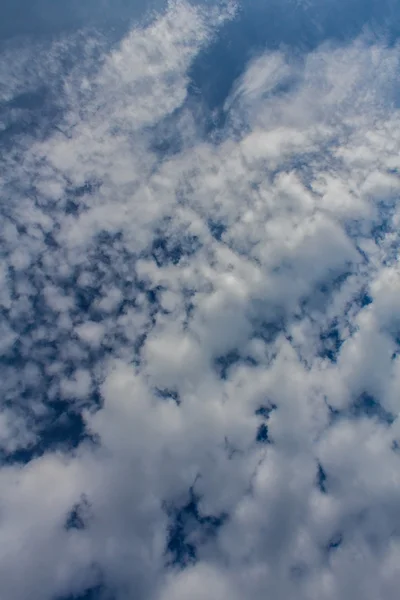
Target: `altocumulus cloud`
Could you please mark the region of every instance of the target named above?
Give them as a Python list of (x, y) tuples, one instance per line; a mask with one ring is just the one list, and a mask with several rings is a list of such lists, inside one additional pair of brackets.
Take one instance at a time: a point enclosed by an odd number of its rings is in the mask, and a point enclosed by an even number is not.
[(9, 600), (99, 599), (103, 600), (367, 599), (398, 598), (400, 547), (400, 357), (399, 201), (400, 178), (399, 48), (361, 37), (345, 45), (323, 44), (301, 57), (289, 51), (266, 52), (252, 59), (226, 99), (220, 124), (210, 132), (204, 108), (190, 85), (190, 67), (227, 19), (234, 18), (235, 6), (197, 7), (180, 1), (129, 33), (111, 50), (99, 36), (71, 35), (51, 43), (3, 50), (1, 99), (1, 233), (3, 256), (1, 264), (0, 561), (0, 597)]

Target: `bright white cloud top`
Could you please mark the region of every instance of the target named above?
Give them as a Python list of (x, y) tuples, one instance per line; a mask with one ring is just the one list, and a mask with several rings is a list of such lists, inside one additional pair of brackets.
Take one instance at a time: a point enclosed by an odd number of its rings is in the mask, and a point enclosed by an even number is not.
[[(132, 31), (112, 50), (98, 38), (65, 38), (47, 46), (8, 49), (2, 62), (2, 112), (1, 221), (1, 298), (2, 408), (0, 414), (0, 597), (9, 600), (55, 600), (78, 598), (129, 600), (338, 600), (398, 599), (400, 548), (400, 275), (399, 263), (400, 179), (399, 47), (363, 37), (341, 46), (326, 43), (303, 57), (285, 51), (267, 52), (251, 60), (225, 102), (224, 118), (211, 134), (205, 134), (206, 111), (190, 88), (190, 66), (234, 11), (234, 7), (206, 8), (179, 2)], [(29, 130), (17, 128), (30, 114), (22, 101), (50, 82), (59, 117), (49, 123), (44, 116)], [(78, 47), (81, 57), (65, 72), (65, 57)]]

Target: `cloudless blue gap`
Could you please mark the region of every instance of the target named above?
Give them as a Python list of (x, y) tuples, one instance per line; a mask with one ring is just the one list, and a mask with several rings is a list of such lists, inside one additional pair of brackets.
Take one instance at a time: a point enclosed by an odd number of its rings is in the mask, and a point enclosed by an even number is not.
[(46, 94), (46, 90), (40, 88), (34, 91), (29, 91), (23, 92), (14, 97), (7, 102), (0, 102), (0, 111), (6, 108), (18, 109), (23, 110), (29, 110), (42, 109), (45, 101)]
[(216, 240), (221, 241), (222, 237), (226, 230), (226, 225), (221, 222), (213, 220), (214, 219), (209, 219), (208, 222), (209, 229), (211, 233), (211, 234)]
[(85, 522), (87, 514), (90, 509), (89, 503), (84, 496), (81, 501), (75, 505), (67, 517), (65, 527), (67, 530), (74, 529), (81, 530), (85, 528)]
[(352, 416), (358, 418), (364, 416), (377, 419), (378, 420), (389, 425), (392, 424), (395, 418), (391, 413), (384, 409), (377, 399), (365, 392), (363, 392), (352, 405), (350, 411)]
[[(195, 562), (197, 558), (198, 545), (204, 543), (217, 534), (218, 530), (225, 522), (227, 518), (227, 514), (222, 514), (218, 516), (206, 515), (202, 515), (199, 511), (198, 503), (200, 499), (191, 488), (189, 492), (188, 502), (181, 507), (165, 506), (170, 519), (169, 531), (166, 549), (167, 564), (170, 566), (176, 565), (183, 568)], [(195, 534), (197, 545), (194, 541), (193, 534)]]
[(264, 423), (262, 423), (258, 428), (256, 436), (256, 440), (258, 443), (267, 444), (271, 443), (271, 440), (269, 439), (268, 430), (268, 426)]
[(262, 303), (256, 302), (254, 307), (254, 311), (255, 316), (252, 320), (254, 334), (253, 332), (254, 337), (261, 339), (268, 344), (269, 344), (275, 341), (279, 334), (285, 331), (286, 323), (284, 318), (280, 314), (276, 314), (275, 319), (267, 320), (257, 317), (258, 307), (262, 312), (263, 307), (258, 305)]
[(238, 349), (233, 349), (226, 353), (215, 358), (213, 362), (213, 366), (215, 370), (218, 375), (222, 380), (226, 380), (229, 374), (231, 368), (238, 364), (239, 362), (248, 366), (257, 366), (257, 361), (253, 357), (244, 355), (241, 354)]
[(256, 415), (266, 419), (268, 419), (270, 414), (277, 408), (275, 404), (273, 403), (268, 403), (270, 404), (260, 406), (255, 412)]
[(309, 2), (295, 2), (291, 0), (248, 0), (240, 4), (237, 17), (232, 21), (225, 23), (216, 39), (196, 58), (190, 72), (194, 93), (198, 94), (199, 89), (204, 102), (211, 109), (221, 109), (232, 87), (233, 82), (240, 76), (249, 60), (264, 50), (276, 50), (284, 47), (296, 53), (302, 54), (311, 51), (324, 41), (331, 40), (341, 43), (347, 43), (361, 33), (367, 25), (377, 35), (384, 35), (390, 44), (400, 35), (400, 6), (396, 0), (313, 0)]
[(390, 425), (395, 421), (395, 416), (384, 408), (381, 403), (368, 392), (363, 392), (349, 403), (348, 408), (342, 409), (337, 409), (331, 406), (326, 399), (326, 404), (329, 411), (330, 421), (330, 425), (332, 425), (340, 419), (357, 419), (366, 417), (367, 418), (375, 419), (386, 425)]
[(363, 308), (369, 305), (373, 302), (372, 298), (366, 290), (364, 288), (356, 298), (355, 301), (356, 302)]
[(393, 440), (391, 448), (396, 454), (400, 454), (400, 441), (398, 440)]
[[(333, 362), (336, 362), (339, 353), (344, 341), (341, 337), (339, 323), (336, 317), (329, 325), (320, 332), (320, 357), (327, 358)], [(363, 287), (352, 299), (346, 307), (346, 312), (354, 307), (354, 305), (358, 305), (361, 310), (373, 302), (372, 298), (369, 294), (367, 288)]]
[(268, 426), (266, 422), (269, 420), (270, 415), (277, 407), (274, 403), (270, 403), (265, 405), (260, 406), (255, 412), (256, 416), (257, 416), (263, 419), (263, 421), (258, 427), (256, 435), (256, 442), (264, 444), (270, 444), (271, 442), (269, 437)]
[(81, 199), (88, 194), (89, 196), (100, 190), (102, 183), (96, 180), (84, 182), (86, 183), (78, 187), (70, 185), (66, 188), (66, 195), (64, 211), (66, 215), (80, 216), (78, 215), (86, 209), (85, 202)]
[(156, 391), (156, 395), (163, 399), (168, 400), (172, 400), (178, 405), (182, 404), (181, 403), (181, 399), (179, 393), (175, 390), (168, 389), (166, 388), (162, 389), (156, 388), (155, 393)]
[(334, 320), (328, 329), (320, 333), (320, 356), (323, 358), (328, 358), (331, 362), (336, 362), (338, 354), (339, 354), (343, 341), (341, 338), (337, 323), (337, 320)]
[(227, 378), (228, 372), (231, 367), (239, 362), (241, 359), (240, 353), (236, 349), (231, 351), (224, 355), (217, 357), (214, 361), (214, 366), (220, 378), (224, 380)]
[[(68, 108), (68, 99), (65, 95), (64, 82), (74, 67), (82, 62), (82, 56), (87, 53), (87, 38), (96, 33), (80, 32), (74, 36), (73, 43), (66, 42), (64, 46), (57, 46), (52, 66), (50, 58), (47, 73), (44, 62), (46, 52), (45, 47), (35, 46), (35, 42), (40, 41), (40, 33), (35, 31), (28, 41), (18, 37), (9, 43), (2, 43), (1, 25), (3, 24), (1, 14), (4, 9), (4, 3), (0, 3), (0, 50), (13, 51), (18, 57), (18, 50), (24, 55), (25, 45), (29, 50), (30, 59), (26, 61), (25, 69), (27, 76), (18, 82), (25, 87), (16, 91), (16, 95), (11, 100), (0, 102), (0, 118), (3, 122), (3, 126), (0, 132), (0, 148), (1, 152), (17, 149), (19, 140), (26, 142), (26, 138), (43, 139), (57, 131), (62, 133), (68, 137), (63, 119)], [(108, 47), (102, 38), (102, 43), (97, 46), (92, 44), (91, 66), (93, 75), (101, 62), (101, 53)], [(58, 32), (53, 32), (47, 41), (47, 52), (50, 57), (53, 50), (51, 45), (52, 37)], [(29, 12), (30, 0), (22, 0)], [(6, 92), (8, 82), (6, 77), (3, 83)]]
[(65, 526), (66, 529), (69, 530), (74, 529), (78, 530), (82, 530), (85, 528), (85, 524), (79, 510), (79, 507), (75, 507), (68, 516)]
[(66, 2), (62, 0), (3, 0), (0, 4), (0, 40), (7, 40), (16, 36), (31, 36), (37, 38), (47, 38), (62, 34), (68, 34), (82, 28), (90, 28), (100, 30), (111, 40), (115, 43), (131, 28), (133, 23), (147, 21), (152, 10), (164, 8), (166, 3), (162, 0), (70, 0)]
[(0, 110), (0, 118), (7, 124), (0, 132), (0, 147), (2, 152), (15, 149), (19, 139), (25, 140), (27, 136), (43, 139), (52, 133), (56, 124), (61, 120), (63, 112), (58, 106), (51, 102), (51, 97), (43, 97), (43, 103), (40, 108), (36, 107), (33, 109), (21, 109), (16, 111), (6, 108)]
[(51, 402), (46, 405), (48, 411), (46, 415), (41, 417), (35, 424), (35, 428), (37, 431), (37, 441), (33, 444), (27, 447), (18, 449), (12, 452), (8, 453), (2, 449), (0, 452), (0, 462), (4, 464), (12, 464), (16, 463), (25, 464), (48, 451), (60, 450), (68, 452), (74, 449), (81, 443), (85, 441), (95, 444), (98, 441), (86, 431), (85, 425), (81, 414), (72, 410), (68, 402), (59, 400), (56, 402)]
[(169, 236), (167, 231), (163, 234), (158, 234), (153, 241), (151, 252), (151, 256), (159, 267), (164, 266), (171, 263), (175, 265), (179, 263), (182, 258), (192, 256), (200, 247), (200, 243), (197, 237), (192, 235), (186, 235), (182, 234), (179, 238), (176, 234), (172, 237)]
[(321, 464), (322, 463), (318, 463), (317, 476), (316, 482), (319, 489), (322, 493), (326, 493), (326, 484), (327, 476)]

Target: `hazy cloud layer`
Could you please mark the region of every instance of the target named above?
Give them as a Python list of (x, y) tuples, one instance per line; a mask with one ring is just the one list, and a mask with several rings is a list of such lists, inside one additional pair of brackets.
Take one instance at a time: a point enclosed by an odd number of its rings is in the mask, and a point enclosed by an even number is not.
[(190, 84), (189, 69), (226, 20), (234, 17), (235, 6), (197, 7), (178, 1), (144, 27), (137, 26), (111, 51), (100, 37), (77, 36), (6, 51), (1, 69), (1, 266), (0, 559), (0, 595), (8, 600), (86, 598), (152, 600), (319, 599), (393, 600), (398, 597), (400, 548), (399, 402), (400, 382), (399, 171), (400, 167), (399, 48), (363, 36), (343, 46), (327, 42), (302, 57), (287, 50), (267, 51), (252, 60), (232, 88), (218, 122), (209, 132), (211, 118)]

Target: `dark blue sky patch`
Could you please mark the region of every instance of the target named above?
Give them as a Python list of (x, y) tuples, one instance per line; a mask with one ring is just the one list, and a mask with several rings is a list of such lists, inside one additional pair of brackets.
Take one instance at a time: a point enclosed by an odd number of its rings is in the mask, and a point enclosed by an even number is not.
[(239, 350), (235, 349), (223, 355), (221, 355), (214, 359), (213, 366), (219, 377), (224, 380), (228, 378), (230, 370), (240, 363), (244, 364), (248, 366), (253, 367), (257, 366), (257, 361), (253, 358), (249, 356), (244, 356), (240, 354)]
[(322, 358), (326, 358), (335, 363), (343, 343), (338, 326), (337, 320), (334, 320), (331, 324), (329, 328), (324, 331), (320, 333), (320, 355)]
[(270, 415), (277, 407), (274, 403), (270, 402), (265, 404), (264, 404), (258, 408), (255, 412), (256, 415), (261, 417), (265, 419), (268, 419)]
[(170, 527), (167, 546), (167, 551), (169, 558), (167, 564), (172, 565), (177, 565), (181, 567), (185, 567), (196, 562), (197, 555), (196, 548), (193, 544), (186, 540), (185, 523), (182, 516), (178, 515), (174, 523)]
[(226, 230), (226, 225), (219, 221), (211, 219), (209, 219), (208, 222), (208, 226), (211, 234), (217, 241), (221, 241), (222, 237)]
[[(326, 358), (335, 363), (337, 359), (344, 341), (341, 337), (339, 320), (336, 318), (330, 322), (328, 326), (323, 328), (319, 336), (319, 354), (322, 358)], [(363, 287), (352, 299), (347, 305), (345, 309), (346, 313), (357, 305), (361, 310), (373, 302), (373, 298), (369, 295), (367, 287)]]
[(135, 340), (132, 347), (133, 351), (132, 363), (138, 366), (141, 364), (142, 356), (142, 352), (147, 338), (147, 334), (145, 333), (140, 335), (135, 339)]
[(393, 440), (392, 443), (391, 448), (395, 453), (400, 455), (400, 440)]
[(0, 141), (1, 149), (4, 150), (14, 143), (16, 136), (29, 134), (34, 135), (37, 131), (43, 118), (43, 112), (47, 103), (47, 91), (43, 88), (39, 88), (35, 90), (22, 92), (16, 95), (7, 101), (0, 102), (0, 118), (2, 125), (0, 132)]
[(164, 290), (163, 286), (147, 287), (145, 282), (139, 282), (138, 288), (145, 293), (147, 299), (152, 311), (158, 311), (160, 308), (160, 295)]
[(177, 405), (181, 405), (181, 399), (179, 393), (175, 390), (165, 388), (163, 389), (156, 388), (155, 391), (156, 391), (156, 395), (165, 400), (170, 400), (174, 401)]
[[(91, 179), (93, 180), (88, 180), (83, 184), (79, 186), (72, 186), (66, 189), (67, 195), (71, 196), (76, 199), (81, 198), (86, 195), (92, 195), (99, 190), (102, 184), (101, 180)], [(105, 232), (105, 235), (108, 236), (108, 232)]]
[(256, 436), (256, 442), (263, 444), (270, 444), (271, 442), (269, 438), (268, 431), (268, 426), (264, 423), (263, 423), (259, 425)]
[(88, 519), (90, 515), (90, 505), (86, 497), (84, 495), (80, 502), (75, 505), (70, 512), (66, 518), (65, 527), (67, 530), (74, 529), (80, 530), (84, 529)]
[[(53, 232), (45, 232), (43, 241), (46, 248), (48, 250), (51, 252), (54, 251), (59, 248), (59, 245), (55, 236)], [(55, 227), (55, 231), (56, 233), (56, 229)]]
[(5, 107), (17, 109), (28, 110), (42, 109), (45, 102), (46, 89), (39, 89), (32, 91), (21, 92), (21, 93), (15, 96), (7, 102), (5, 103), (0, 102), (0, 111)]
[(322, 493), (326, 493), (327, 489), (326, 488), (326, 484), (327, 476), (325, 471), (321, 463), (318, 463), (316, 481), (317, 486)]
[(72, 410), (67, 402), (61, 401), (49, 403), (47, 406), (48, 410), (46, 415), (41, 417), (40, 421), (32, 421), (37, 432), (37, 441), (28, 447), (18, 449), (10, 453), (4, 451), (0, 452), (0, 460), (5, 464), (12, 464), (16, 463), (25, 464), (49, 451), (60, 450), (64, 452), (70, 452), (76, 448), (84, 441), (95, 444), (99, 441), (87, 432), (83, 419), (80, 413)]
[(219, 516), (203, 515), (199, 512), (198, 504), (200, 499), (191, 488), (189, 494), (188, 502), (179, 508), (175, 507), (166, 507), (170, 520), (166, 550), (167, 564), (171, 566), (175, 565), (183, 568), (196, 562), (198, 547), (206, 542), (211, 538), (216, 535), (219, 529), (226, 521), (227, 515), (223, 514)]
[(395, 416), (384, 408), (379, 401), (370, 394), (366, 392), (362, 392), (355, 400), (351, 402), (348, 408), (342, 409), (337, 409), (330, 405), (327, 398), (325, 400), (329, 413), (329, 425), (331, 426), (336, 422), (343, 419), (354, 419), (369, 418), (374, 419), (386, 425), (390, 425), (395, 421)]
[(40, 112), (36, 110), (14, 110), (8, 114), (3, 110), (3, 114), (0, 114), (0, 118), (7, 123), (0, 131), (0, 141), (1, 151), (13, 150), (19, 141), (26, 142), (27, 136), (38, 139), (43, 139), (50, 135), (54, 128), (54, 123), (60, 116), (60, 111), (53, 107), (49, 107)]
[(160, 285), (155, 286), (151, 286), (149, 282), (144, 280), (136, 280), (135, 286), (137, 290), (144, 294), (147, 301), (146, 312), (148, 316), (148, 331), (145, 333), (147, 334), (155, 324), (157, 315), (159, 313), (165, 313), (161, 305), (161, 295), (165, 288)]
[(279, 334), (285, 331), (285, 322), (283, 318), (278, 317), (276, 320), (267, 321), (265, 320), (254, 320), (254, 336), (261, 339), (268, 344), (269, 344), (275, 341)]
[(255, 358), (252, 356), (243, 356), (243, 363), (247, 365), (252, 367), (256, 367), (259, 366), (260, 362)]
[(90, 314), (91, 320), (98, 321), (99, 317), (95, 313), (96, 311), (91, 309), (94, 303), (101, 298), (101, 293), (100, 289), (93, 286), (87, 286), (83, 287), (77, 287), (75, 290), (75, 300), (77, 311), (78, 313), (82, 313), (86, 315)]
[(92, 181), (89, 180), (80, 186), (74, 186), (69, 183), (66, 188), (65, 195), (65, 206), (64, 210), (67, 215), (79, 216), (86, 207), (85, 196), (92, 196), (100, 190), (102, 183), (101, 181), (92, 180)]
[(61, 0), (4, 0), (0, 6), (0, 43), (16, 36), (33, 36), (39, 39), (47, 39), (57, 35), (69, 34), (83, 28), (86, 34), (97, 31), (102, 33), (110, 45), (119, 41), (131, 28), (134, 20), (142, 20), (146, 18), (146, 13), (150, 13), (156, 7), (160, 8), (165, 3), (152, 0), (144, 2), (135, 2), (124, 0), (105, 0), (99, 3), (95, 0), (87, 0), (83, 3), (78, 0), (71, 0), (66, 3)]
[[(24, 142), (28, 138), (44, 139), (58, 130), (65, 134), (63, 130), (63, 120), (67, 106), (64, 84), (66, 78), (88, 48), (88, 31), (85, 35), (75, 35), (74, 44), (65, 43), (62, 49), (60, 45), (53, 54), (54, 59), (51, 66), (46, 59), (43, 47), (38, 46), (31, 50), (31, 57), (25, 66), (25, 73), (16, 71), (20, 78), (19, 85), (14, 95), (8, 101), (0, 102), (0, 119), (4, 122), (0, 136), (1, 149), (16, 148), (15, 143), (19, 139)], [(27, 47), (26, 40), (17, 38), (4, 45), (2, 31), (3, 20), (1, 15), (4, 8), (2, 3), (0, 7), (0, 50), (7, 49), (22, 49), (22, 56)], [(100, 43), (97, 50), (97, 62), (95, 55), (95, 44), (92, 44), (93, 61), (93, 72), (99, 62)], [(27, 0), (16, 0), (14, 4), (19, 3), (26, 6), (22, 13), (24, 18), (32, 3)], [(52, 41), (49, 37), (47, 48), (50, 54), (53, 50)], [(45, 63), (43, 68), (36, 66), (41, 62)], [(8, 82), (6, 77), (4, 83), (6, 88)], [(9, 24), (9, 31), (14, 28)], [(37, 41), (36, 34), (32, 41)]]
[(258, 427), (256, 435), (256, 442), (263, 444), (268, 444), (272, 443), (269, 437), (269, 434), (267, 422), (270, 417), (271, 412), (273, 412), (278, 407), (273, 403), (269, 403), (259, 407), (255, 412), (256, 416), (257, 416), (263, 419), (263, 421)]
[(81, 204), (78, 200), (70, 199), (72, 198), (67, 198), (65, 206), (65, 211), (67, 215), (79, 216), (80, 213), (82, 209)]
[(199, 249), (201, 245), (197, 237), (192, 235), (183, 235), (179, 236), (176, 234), (170, 237), (167, 232), (165, 234), (157, 235), (154, 240), (151, 249), (151, 255), (159, 268), (171, 264), (176, 265), (180, 262), (182, 258), (192, 256)]
[(228, 373), (231, 367), (238, 363), (242, 359), (238, 351), (239, 350), (232, 350), (226, 354), (218, 357), (214, 360), (214, 367), (218, 374), (220, 378), (224, 380), (227, 379)]
[(378, 400), (364, 391), (350, 407), (350, 412), (351, 416), (358, 418), (365, 416), (376, 419), (388, 425), (392, 424), (395, 418), (389, 411), (385, 410)]
[(360, 305), (361, 309), (371, 304), (373, 301), (372, 297), (371, 297), (368, 292), (365, 288), (361, 290), (360, 294), (356, 296), (355, 301), (356, 303)]

